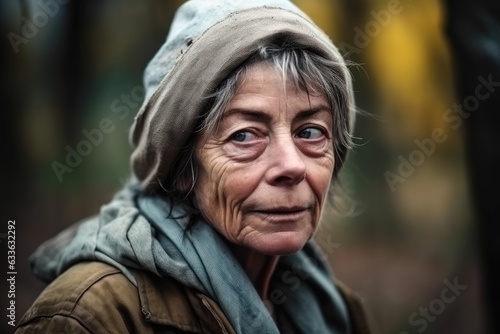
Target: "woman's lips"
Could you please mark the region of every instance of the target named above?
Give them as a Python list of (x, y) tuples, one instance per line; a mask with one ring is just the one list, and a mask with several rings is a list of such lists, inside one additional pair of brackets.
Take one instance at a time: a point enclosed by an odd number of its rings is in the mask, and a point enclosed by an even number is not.
[(307, 210), (307, 207), (299, 206), (294, 206), (292, 207), (276, 207), (267, 209), (263, 209), (255, 210), (255, 211), (264, 213), (277, 214), (287, 214), (299, 212)]
[(279, 207), (269, 208), (263, 209), (253, 210), (253, 213), (263, 217), (263, 219), (275, 222), (294, 222), (302, 218), (306, 215), (309, 210), (308, 207), (298, 206), (292, 207)]

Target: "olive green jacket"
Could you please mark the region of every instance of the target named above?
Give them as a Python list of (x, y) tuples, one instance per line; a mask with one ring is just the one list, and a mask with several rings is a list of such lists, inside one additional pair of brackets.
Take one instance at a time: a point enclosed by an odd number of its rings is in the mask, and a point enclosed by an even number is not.
[[(51, 283), (42, 293), (20, 321), (15, 334), (33, 333), (70, 334), (86, 333), (142, 333), (235, 333), (226, 317), (217, 304), (207, 296), (170, 279), (156, 276), (147, 272), (140, 272), (137, 278), (137, 286), (133, 285), (118, 269), (100, 262), (84, 262), (73, 266)], [(361, 334), (370, 333), (359, 297), (342, 284), (336, 283), (349, 308), (352, 322), (353, 334)]]

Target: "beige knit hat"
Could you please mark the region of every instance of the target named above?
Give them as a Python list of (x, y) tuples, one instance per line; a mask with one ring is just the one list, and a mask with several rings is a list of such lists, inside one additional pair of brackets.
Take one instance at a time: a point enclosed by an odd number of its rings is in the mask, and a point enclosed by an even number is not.
[[(259, 0), (255, 1), (233, 0), (190, 0), (178, 9), (166, 42), (148, 65), (145, 72), (146, 99), (134, 122), (130, 132), (130, 139), (134, 150), (131, 157), (131, 168), (145, 190), (154, 190), (168, 176), (177, 157), (200, 121), (200, 116), (206, 108), (207, 96), (237, 67), (247, 59), (262, 45), (281, 37), (291, 39), (328, 59), (344, 64), (343, 58), (327, 36), (301, 11), (288, 0)], [(348, 125), (352, 132), (354, 120), (354, 103), (350, 75), (346, 66), (342, 66), (343, 76), (348, 87)]]

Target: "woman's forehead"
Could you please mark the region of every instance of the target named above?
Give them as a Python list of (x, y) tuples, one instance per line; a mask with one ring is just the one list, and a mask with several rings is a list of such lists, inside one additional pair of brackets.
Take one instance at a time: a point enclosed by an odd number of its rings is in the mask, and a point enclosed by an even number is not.
[[(298, 96), (308, 99), (311, 97), (320, 97), (328, 99), (323, 92), (324, 90), (320, 88), (321, 84), (310, 79), (306, 79), (298, 76), (292, 73), (288, 73), (287, 69), (281, 70), (268, 61), (261, 61), (250, 65), (242, 72), (236, 83), (234, 98), (242, 94), (256, 94), (269, 93), (279, 90), (283, 92), (285, 96), (291, 95)], [(302, 80), (305, 81), (300, 84)]]

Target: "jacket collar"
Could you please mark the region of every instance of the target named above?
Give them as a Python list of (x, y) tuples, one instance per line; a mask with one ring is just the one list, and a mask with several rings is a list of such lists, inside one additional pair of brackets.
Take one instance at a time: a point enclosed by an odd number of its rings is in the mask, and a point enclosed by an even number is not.
[(187, 332), (198, 333), (205, 333), (208, 328), (209, 332), (226, 334), (235, 333), (225, 315), (217, 304), (208, 297), (189, 288), (169, 277), (160, 277), (148, 272), (140, 271), (135, 275), (139, 293), (141, 308), (147, 322), (154, 323), (160, 325), (171, 326)]

